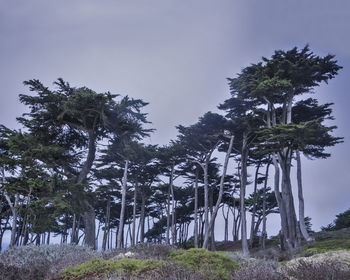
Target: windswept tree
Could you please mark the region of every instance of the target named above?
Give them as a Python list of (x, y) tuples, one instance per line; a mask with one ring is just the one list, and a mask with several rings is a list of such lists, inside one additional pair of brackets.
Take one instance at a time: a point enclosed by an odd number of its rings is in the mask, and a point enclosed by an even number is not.
[(322, 124), (323, 119), (303, 120), (297, 124), (293, 122), (293, 108), (297, 98), (301, 98), (303, 94), (313, 93), (315, 88), (323, 82), (327, 82), (336, 76), (341, 68), (332, 54), (324, 57), (317, 56), (306, 46), (302, 49), (294, 48), (288, 51), (277, 50), (270, 59), (263, 58), (263, 62), (259, 64), (260, 71), (251, 78), (252, 90), (248, 93), (250, 98), (261, 102), (261, 106), (266, 108), (266, 127), (263, 131), (259, 140), (271, 147), (270, 151), (277, 176), (281, 168), (282, 174), (281, 193), (276, 179), (275, 184), (275, 193), (280, 209), (282, 225), (282, 234), (288, 249), (292, 250), (300, 245), (299, 231), (292, 192), (290, 175), (293, 152), (312, 149), (313, 146), (319, 146), (320, 141), (330, 140), (326, 146), (331, 146), (337, 143), (339, 139), (332, 138), (329, 133), (336, 127), (327, 127)]
[(72, 87), (62, 79), (58, 79), (54, 84), (57, 88), (53, 91), (46, 87), (38, 80), (31, 80), (24, 82), (36, 95), (20, 95), (20, 101), (30, 107), (30, 112), (17, 119), (33, 134), (36, 135), (43, 146), (49, 143), (55, 143), (66, 148), (68, 152), (75, 154), (80, 153), (80, 160), (76, 165), (69, 168), (61, 166), (68, 178), (76, 177), (76, 184), (86, 185), (85, 192), (81, 199), (81, 203), (85, 209), (82, 215), (85, 228), (85, 241), (88, 246), (95, 248), (95, 214), (88, 185), (88, 177), (95, 160), (97, 143), (103, 139), (137, 130), (142, 123), (146, 123), (146, 115), (140, 111), (147, 103), (127, 97), (123, 98), (118, 102), (114, 99), (118, 96), (110, 93), (97, 93), (89, 88), (83, 87), (78, 88)]
[[(208, 170), (209, 164), (212, 158), (212, 155), (225, 138), (225, 130), (227, 127), (226, 119), (222, 116), (208, 111), (203, 117), (201, 117), (197, 123), (188, 127), (178, 126), (179, 134), (178, 138), (181, 144), (185, 147), (188, 160), (189, 160), (201, 167), (203, 171), (204, 181), (204, 207), (205, 235), (203, 244), (203, 248), (207, 248), (210, 234), (210, 229), (213, 225), (217, 211), (216, 209), (211, 223), (209, 220), (209, 197)], [(223, 181), (225, 176), (226, 168), (224, 165)], [(225, 166), (228, 161), (228, 157), (225, 161)], [(232, 143), (229, 147), (232, 148)]]
[(184, 162), (185, 158), (185, 150), (182, 143), (175, 141), (171, 141), (171, 144), (158, 148), (158, 154), (159, 166), (163, 174), (169, 178), (168, 188), (167, 203), (167, 217), (166, 240), (166, 244), (170, 244), (170, 218), (171, 220), (171, 237), (172, 245), (174, 245), (176, 241), (175, 218), (175, 204), (174, 183), (175, 179), (179, 177), (181, 173), (177, 166)]

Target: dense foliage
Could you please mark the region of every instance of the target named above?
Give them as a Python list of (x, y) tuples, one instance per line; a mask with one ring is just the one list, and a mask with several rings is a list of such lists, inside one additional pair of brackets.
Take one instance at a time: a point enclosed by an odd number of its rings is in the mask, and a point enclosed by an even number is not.
[[(330, 156), (326, 149), (341, 142), (343, 138), (333, 136), (334, 126), (330, 126), (328, 121), (333, 119), (331, 104), (322, 104), (307, 95), (315, 92), (316, 87), (334, 78), (341, 69), (333, 55), (317, 56), (306, 45), (303, 49), (277, 50), (273, 55), (245, 68), (233, 78), (228, 79), (230, 96), (218, 106), (225, 114), (207, 112), (194, 124), (188, 126), (178, 125), (178, 136), (166, 146), (145, 145), (143, 140), (153, 132), (143, 110), (147, 103), (142, 100), (107, 93), (98, 93), (86, 87), (75, 88), (62, 79), (57, 79), (52, 90), (35, 79), (24, 82), (32, 94), (20, 96), (20, 100), (29, 110), (17, 119), (22, 128), (18, 130), (0, 126), (0, 162), (2, 173), (0, 207), (0, 245), (5, 234), (10, 234), (10, 247), (32, 244), (68, 243), (85, 244), (94, 249), (100, 247), (104, 250), (116, 248), (120, 249), (146, 242), (187, 245), (215, 250), (215, 223), (217, 216), (222, 214), (225, 228), (225, 241), (229, 240), (229, 227), (232, 228), (232, 240), (241, 239), (245, 256), (254, 245), (264, 248), (267, 235), (266, 220), (269, 214), (279, 213), (281, 218), (280, 246), (282, 250), (295, 251), (301, 246), (301, 236), (308, 242), (313, 241), (305, 222), (301, 166), (302, 154), (309, 158), (326, 158)], [(335, 229), (345, 226), (348, 213), (338, 216), (334, 224)], [(296, 186), (298, 190), (299, 211), (296, 211), (292, 190)], [(292, 182), (292, 164), (297, 167), (297, 183)], [(247, 212), (251, 213), (251, 226), (249, 239), (247, 225)], [(250, 196), (245, 194), (249, 183), (254, 187)], [(218, 152), (227, 155), (222, 163), (217, 158)], [(235, 168), (233, 173), (227, 174), (229, 164)], [(274, 170), (274, 177), (270, 173), (271, 166)]]

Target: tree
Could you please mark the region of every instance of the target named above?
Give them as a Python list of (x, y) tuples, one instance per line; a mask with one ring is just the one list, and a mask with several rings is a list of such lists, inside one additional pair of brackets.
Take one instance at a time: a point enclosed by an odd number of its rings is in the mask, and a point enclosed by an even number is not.
[[(203, 169), (204, 177), (204, 208), (205, 232), (209, 234), (209, 216), (208, 172), (208, 167), (213, 153), (217, 148), (223, 138), (226, 122), (225, 118), (218, 114), (208, 112), (202, 117), (201, 117), (197, 123), (188, 127), (178, 126), (179, 134), (178, 138), (180, 142), (185, 148), (188, 159), (197, 164)], [(203, 243), (203, 247), (207, 247), (207, 243)]]
[(350, 226), (350, 209), (349, 209), (345, 211), (337, 215), (336, 214), (336, 219), (330, 224), (325, 227), (322, 227), (322, 230), (329, 231), (339, 230), (345, 228), (349, 228)]
[[(70, 177), (75, 176), (77, 184), (88, 185), (88, 176), (94, 163), (96, 155), (96, 143), (104, 138), (129, 132), (132, 130), (137, 133), (145, 133), (143, 132), (136, 132), (140, 127), (142, 123), (146, 123), (146, 115), (140, 112), (140, 109), (147, 104), (141, 100), (134, 100), (126, 96), (118, 102), (114, 101), (117, 96), (110, 93), (98, 93), (85, 87), (77, 88), (72, 87), (62, 79), (58, 79), (54, 84), (58, 90), (51, 90), (43, 85), (39, 80), (31, 80), (23, 82), (30, 87), (30, 91), (36, 92), (38, 96), (20, 95), (20, 101), (30, 107), (30, 113), (24, 115), (19, 120), (32, 134), (37, 135), (44, 145), (51, 141), (63, 147), (71, 147), (67, 150), (75, 154), (87, 148), (87, 153), (84, 159), (81, 157), (82, 162), (74, 168), (69, 170), (65, 169), (66, 176)], [(82, 215), (84, 220), (86, 239), (86, 244), (93, 248), (96, 248), (95, 239), (95, 215), (92, 201), (87, 188), (85, 188), (85, 192), (81, 202), (85, 209)]]
[[(174, 245), (176, 241), (175, 228), (175, 202), (174, 187), (173, 189), (175, 179), (180, 175), (179, 170), (176, 170), (176, 167), (184, 161), (185, 152), (184, 148), (180, 142), (176, 141), (171, 141), (170, 145), (164, 146), (159, 148), (158, 153), (159, 164), (162, 171), (165, 175), (169, 177), (168, 191), (167, 206), (167, 219), (166, 240), (166, 244), (170, 244), (170, 240), (169, 236), (170, 232), (170, 217), (171, 219), (171, 235), (172, 245)], [(170, 207), (171, 209), (171, 215), (170, 212)]]

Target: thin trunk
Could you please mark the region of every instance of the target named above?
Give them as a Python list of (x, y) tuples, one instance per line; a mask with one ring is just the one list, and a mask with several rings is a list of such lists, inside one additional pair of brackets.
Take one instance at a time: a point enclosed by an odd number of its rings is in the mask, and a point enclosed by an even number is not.
[(204, 209), (204, 227), (205, 235), (203, 232), (204, 236), (202, 248), (207, 248), (208, 239), (207, 242), (206, 240), (205, 242), (207, 231), (209, 235), (209, 210), (208, 191), (208, 161), (206, 160), (204, 167)]
[(102, 250), (105, 251), (108, 242), (107, 238), (108, 239), (110, 228), (110, 217), (111, 201), (109, 197), (107, 201), (106, 212), (105, 227), (103, 237), (102, 246)]
[[(18, 199), (18, 194), (15, 194), (15, 200), (14, 205), (12, 202), (10, 198), (5, 190), (3, 190), (4, 195), (9, 205), (12, 214), (12, 218), (11, 237), (9, 246), (11, 247), (15, 246), (16, 242), (16, 237), (17, 217), (18, 213), (17, 209), (18, 207), (18, 203), (19, 197)], [(2, 183), (4, 189), (5, 181), (5, 170), (6, 169), (2, 168)]]
[(130, 238), (130, 245), (132, 245), (132, 235), (131, 224), (129, 221), (128, 226), (128, 228), (126, 242), (126, 248), (128, 244), (128, 238)]
[(138, 185), (136, 181), (135, 186), (134, 193), (133, 210), (133, 214), (132, 231), (132, 242), (131, 246), (135, 246), (137, 242), (136, 241), (136, 217), (137, 203), (137, 199)]
[(170, 192), (171, 194), (170, 187), (170, 182), (168, 187), (167, 204), (167, 219), (166, 236), (166, 244), (169, 245), (170, 245), (170, 202), (171, 204), (170, 199)]
[(174, 165), (172, 165), (170, 180), (170, 188), (172, 200), (172, 212), (171, 216), (172, 220), (171, 219), (172, 237), (172, 245), (175, 245), (176, 241), (176, 237), (175, 218), (175, 199), (173, 185), (174, 167)]
[(125, 160), (124, 172), (123, 176), (122, 185), (122, 196), (121, 209), (119, 223), (117, 241), (117, 249), (121, 249), (122, 248), (123, 238), (123, 231), (124, 225), (126, 201), (127, 181), (127, 176), (129, 160)]
[(259, 171), (261, 163), (259, 161), (257, 168), (256, 168), (254, 184), (253, 201), (253, 210), (251, 220), (251, 225), (250, 234), (249, 245), (251, 249), (253, 246), (253, 242), (255, 235), (254, 236), (255, 219), (256, 211), (257, 195), (257, 191), (258, 179)]
[(265, 247), (265, 242), (267, 237), (266, 226), (266, 199), (267, 183), (268, 179), (269, 167), (271, 162), (269, 161), (266, 167), (265, 178), (264, 184), (263, 201), (263, 218), (262, 235), (262, 248), (264, 251)]
[(35, 241), (35, 245), (38, 246), (40, 245), (41, 238), (40, 237), (40, 233), (37, 233), (36, 236)]
[(216, 202), (216, 204), (212, 214), (209, 226), (206, 229), (203, 245), (203, 248), (207, 248), (209, 236), (210, 236), (210, 231), (213, 231), (215, 220), (222, 200), (224, 184), (226, 174), (229, 161), (229, 159), (232, 149), (233, 144), (234, 136), (232, 136), (231, 135), (228, 149), (226, 153), (223, 169), (223, 172), (220, 181), (220, 185), (218, 198)]
[(195, 194), (194, 211), (194, 247), (197, 248), (199, 247), (198, 240), (198, 174), (199, 176), (198, 168), (196, 168), (195, 183)]
[(229, 226), (228, 221), (229, 223), (229, 217), (230, 207), (228, 204), (226, 214), (227, 228), (225, 232), (225, 240), (228, 241), (229, 241)]
[[(137, 227), (137, 228), (136, 240), (141, 240), (139, 238), (140, 234), (140, 230), (141, 224), (140, 219)], [(141, 243), (142, 242), (138, 241), (139, 242)]]
[(243, 134), (242, 146), (241, 161), (241, 178), (240, 195), (240, 199), (241, 229), (241, 233), (242, 249), (243, 255), (248, 256), (249, 254), (248, 244), (247, 239), (247, 229), (246, 218), (245, 199), (245, 195), (247, 180), (247, 152), (248, 154), (247, 147), (247, 134), (245, 131)]
[(307, 242), (312, 242), (313, 240), (309, 235), (306, 229), (304, 213), (304, 204), (303, 191), (302, 182), (301, 163), (300, 152), (296, 150), (297, 168), (297, 175), (298, 189), (299, 209), (299, 223), (301, 232), (304, 238)]
[(16, 233), (17, 225), (18, 207), (18, 203), (19, 199), (18, 194), (15, 194), (15, 200), (14, 204), (12, 203), (10, 198), (7, 194), (6, 191), (4, 194), (7, 201), (10, 207), (12, 215), (12, 220), (11, 235), (10, 242), (9, 246), (12, 247), (16, 245)]
[(140, 233), (140, 239), (142, 245), (144, 243), (145, 225), (145, 203), (146, 198), (145, 196), (145, 192), (142, 188), (141, 193), (141, 207), (140, 222), (141, 226)]

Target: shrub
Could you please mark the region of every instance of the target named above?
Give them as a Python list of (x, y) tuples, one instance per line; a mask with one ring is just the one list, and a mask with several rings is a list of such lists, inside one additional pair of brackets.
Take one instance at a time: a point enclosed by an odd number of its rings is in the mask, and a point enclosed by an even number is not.
[(175, 250), (170, 252), (170, 260), (174, 262), (174, 263), (203, 274), (206, 277), (203, 279), (229, 279), (234, 271), (239, 268), (238, 264), (234, 261), (228, 257), (220, 254), (203, 249), (195, 249), (193, 248), (185, 251), (183, 250)]
[(312, 280), (317, 279), (328, 280), (334, 279), (341, 280), (350, 279), (350, 251), (335, 251), (316, 255), (309, 257), (298, 258), (291, 261), (286, 264), (280, 271), (286, 276), (293, 277), (298, 280)]
[(262, 259), (258, 259), (256, 260), (251, 260), (241, 266), (239, 270), (237, 270), (234, 274), (234, 279), (237, 280), (246, 280), (250, 279), (259, 280), (284, 280), (289, 279), (281, 273), (277, 271), (278, 265), (276, 262), (263, 260)]
[(174, 249), (174, 247), (168, 245), (156, 244), (150, 244), (144, 243), (146, 244), (141, 244), (135, 247), (130, 249), (130, 252), (134, 253), (137, 257), (137, 258), (148, 259), (164, 260), (168, 258), (169, 256), (170, 251)]
[(248, 262), (249, 261), (249, 257), (245, 256), (240, 252), (224, 251), (216, 251), (216, 253), (223, 255), (228, 257), (234, 261), (240, 266), (243, 264)]
[(162, 261), (152, 260), (127, 259), (113, 260), (107, 260), (94, 258), (89, 261), (74, 267), (69, 267), (64, 270), (61, 274), (59, 279), (67, 279), (71, 280), (76, 279), (84, 279), (90, 277), (97, 277), (115, 275), (131, 275), (138, 276), (145, 273), (149, 273), (153, 272), (158, 271), (161, 266), (166, 264)]
[(135, 247), (129, 248), (128, 250), (124, 249), (118, 249), (107, 251), (102, 252), (103, 258), (107, 260), (112, 259), (116, 260), (124, 258), (146, 259), (165, 260), (169, 257), (169, 252), (175, 247), (159, 244), (152, 244), (146, 243), (144, 244), (140, 244)]
[(0, 255), (0, 263), (1, 279), (14, 279), (18, 280), (23, 279), (43, 279), (49, 277), (53, 277), (59, 273), (63, 269), (71, 265), (75, 265), (80, 264), (94, 257), (100, 256), (100, 253), (94, 251), (87, 247), (71, 245), (43, 245), (39, 246), (29, 245), (30, 246), (14, 247), (8, 249)]

